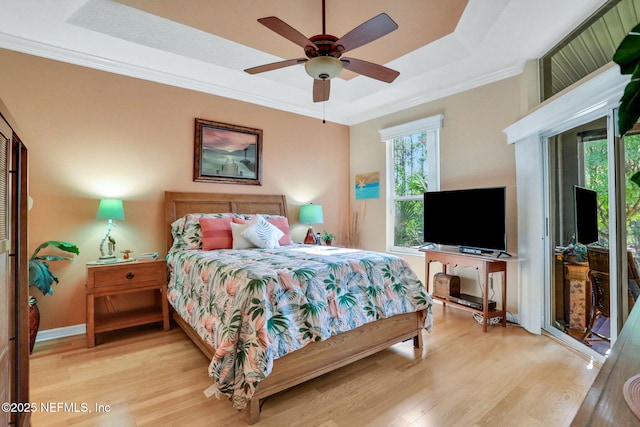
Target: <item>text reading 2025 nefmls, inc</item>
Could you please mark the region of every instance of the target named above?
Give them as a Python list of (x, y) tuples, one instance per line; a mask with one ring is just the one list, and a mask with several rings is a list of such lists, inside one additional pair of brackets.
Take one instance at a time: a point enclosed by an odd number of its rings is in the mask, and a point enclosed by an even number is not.
[(57, 413), (91, 413), (95, 412), (102, 413), (109, 413), (111, 409), (110, 405), (106, 404), (96, 403), (92, 405), (86, 402), (43, 402), (39, 403), (25, 402), (5, 402), (1, 404), (1, 411), (15, 413), (34, 412)]

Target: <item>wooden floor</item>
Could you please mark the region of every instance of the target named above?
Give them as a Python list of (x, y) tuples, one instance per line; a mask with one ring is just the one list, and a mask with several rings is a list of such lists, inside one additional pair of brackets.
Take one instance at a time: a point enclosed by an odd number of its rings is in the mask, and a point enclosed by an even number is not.
[[(518, 326), (491, 326), (487, 334), (468, 312), (436, 305), (434, 309), (435, 328), (431, 334), (426, 333), (424, 350), (414, 350), (410, 342), (403, 343), (266, 400), (262, 407), (260, 426), (568, 426), (597, 373), (597, 368), (587, 370), (587, 362), (579, 355), (548, 337), (531, 335)], [(206, 398), (203, 392), (210, 384), (207, 373), (208, 361), (177, 327), (165, 333), (156, 328), (144, 327), (123, 332), (99, 335), (96, 348), (86, 349), (84, 336), (37, 343), (31, 361), (31, 402), (36, 403), (38, 410), (32, 417), (32, 426), (244, 426), (244, 414), (236, 412), (226, 399)], [(60, 402), (68, 406), (53, 405), (59, 412), (43, 412), (40, 406), (49, 402)]]

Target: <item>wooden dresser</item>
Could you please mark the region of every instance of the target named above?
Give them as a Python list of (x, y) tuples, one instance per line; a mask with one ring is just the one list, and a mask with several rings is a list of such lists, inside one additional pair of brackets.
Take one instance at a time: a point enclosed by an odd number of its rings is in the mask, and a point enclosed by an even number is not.
[(572, 425), (576, 427), (591, 426), (633, 426), (640, 425), (640, 421), (633, 415), (624, 398), (623, 391), (624, 383), (630, 378), (640, 373), (640, 304), (636, 304), (626, 322), (608, 358), (603, 365), (591, 388), (587, 394), (574, 419)]

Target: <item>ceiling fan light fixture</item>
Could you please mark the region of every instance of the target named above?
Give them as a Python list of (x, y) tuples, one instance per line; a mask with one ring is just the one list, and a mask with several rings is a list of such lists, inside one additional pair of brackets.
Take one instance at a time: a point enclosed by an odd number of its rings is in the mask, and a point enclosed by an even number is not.
[(337, 76), (343, 70), (343, 63), (337, 58), (330, 56), (318, 56), (308, 60), (305, 64), (305, 70), (309, 76), (315, 79), (322, 80), (331, 79)]
[(355, 73), (387, 83), (391, 83), (400, 73), (377, 64), (353, 58), (340, 58), (344, 53), (358, 48), (376, 40), (397, 29), (398, 25), (385, 13), (381, 13), (349, 31), (340, 38), (326, 33), (326, 27), (325, 0), (322, 0), (322, 33), (309, 38), (279, 18), (272, 16), (258, 19), (259, 23), (288, 40), (303, 48), (305, 57), (275, 62), (245, 69), (248, 74), (255, 74), (275, 70), (304, 63), (306, 72), (313, 80), (313, 102), (324, 102), (329, 99), (330, 87), (330, 80), (339, 75), (343, 68)]

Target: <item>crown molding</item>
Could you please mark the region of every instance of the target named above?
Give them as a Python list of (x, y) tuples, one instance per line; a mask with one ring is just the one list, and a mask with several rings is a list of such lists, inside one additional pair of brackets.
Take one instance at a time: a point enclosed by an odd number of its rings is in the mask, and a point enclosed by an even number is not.
[(604, 114), (606, 110), (616, 107), (627, 83), (631, 77), (627, 75), (621, 75), (618, 67), (609, 65), (587, 77), (537, 107), (523, 118), (503, 130), (507, 136), (508, 143), (512, 144), (534, 135), (543, 135), (568, 129), (588, 120)]

